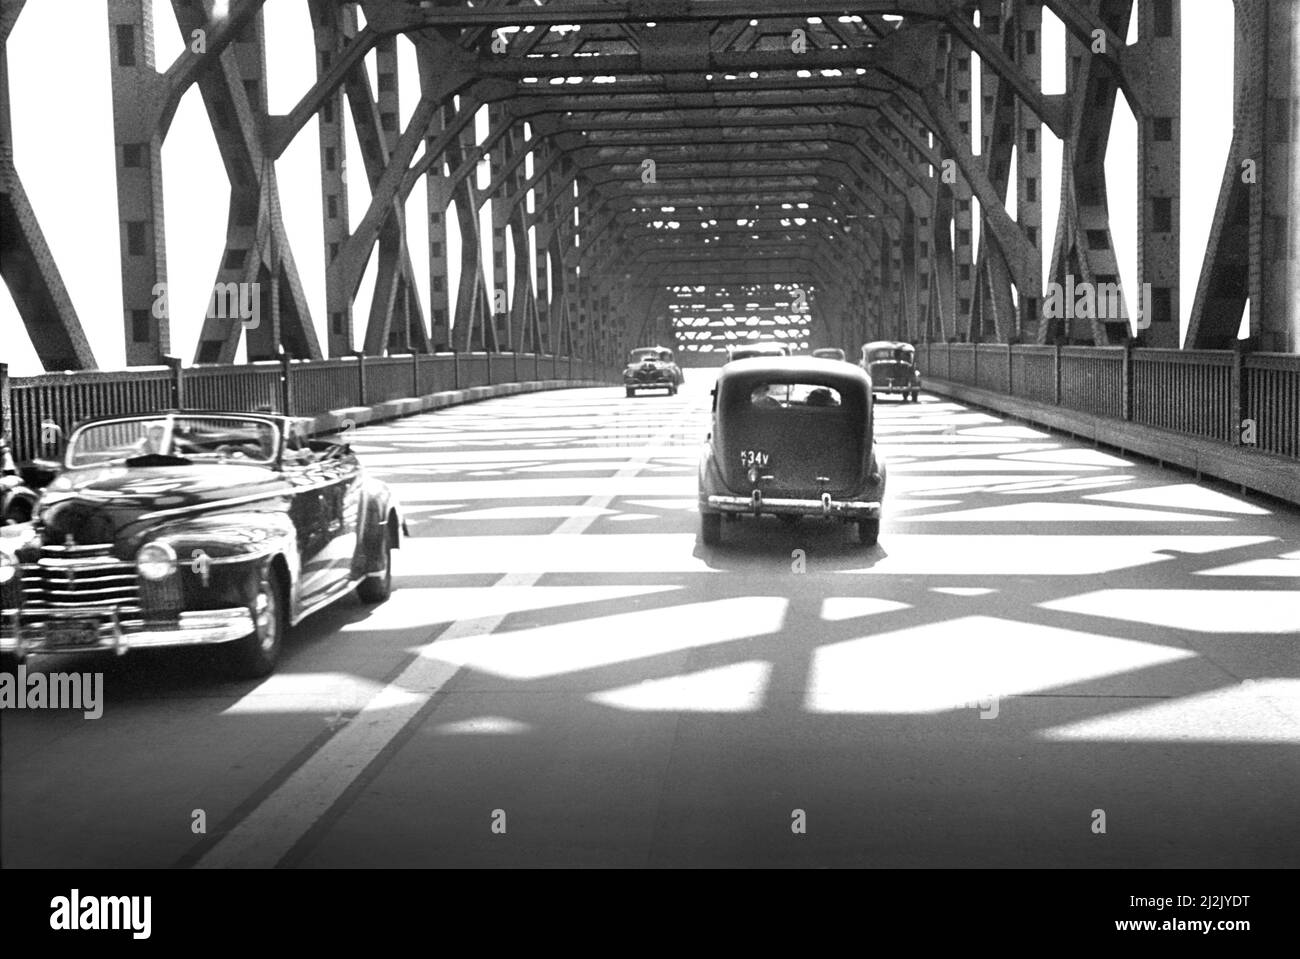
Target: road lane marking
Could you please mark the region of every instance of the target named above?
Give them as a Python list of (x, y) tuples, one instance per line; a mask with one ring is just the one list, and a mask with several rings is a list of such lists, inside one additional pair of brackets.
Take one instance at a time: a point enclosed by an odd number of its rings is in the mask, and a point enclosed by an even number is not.
[[(495, 632), (510, 614), (506, 613), (457, 621), (418, 651), (415, 659), (394, 679), (368, 701), (354, 717), (217, 842), (196, 862), (196, 868), (270, 868), (282, 861), (315, 824), (321, 820), (371, 764), (462, 667), (435, 658), (432, 647), (450, 640), (468, 640)], [(579, 535), (589, 528), (617, 495), (613, 486), (590, 497), (584, 504), (584, 515), (569, 516), (550, 535)], [(613, 478), (631, 478), (652, 461), (658, 444), (679, 426), (671, 426), (649, 440)], [(532, 587), (546, 574), (545, 570), (506, 574), (488, 589)]]

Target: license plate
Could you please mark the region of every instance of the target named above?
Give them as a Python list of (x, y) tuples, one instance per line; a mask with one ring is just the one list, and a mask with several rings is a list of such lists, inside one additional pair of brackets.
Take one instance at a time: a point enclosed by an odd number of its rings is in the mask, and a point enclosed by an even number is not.
[(740, 459), (742, 468), (756, 467), (765, 467), (769, 465), (770, 457), (767, 452), (759, 450), (742, 450), (740, 454)]
[(50, 628), (47, 632), (46, 645), (53, 648), (73, 648), (93, 646), (99, 641), (99, 632), (97, 622), (73, 625), (66, 625)]

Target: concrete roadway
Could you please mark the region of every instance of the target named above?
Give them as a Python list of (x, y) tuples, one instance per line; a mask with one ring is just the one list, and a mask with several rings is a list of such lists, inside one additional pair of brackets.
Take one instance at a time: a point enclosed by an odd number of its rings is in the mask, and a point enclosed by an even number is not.
[(277, 674), (257, 684), (221, 680), (208, 654), (130, 655), (118, 661), (44, 660), (43, 669), (108, 669), (103, 718), (53, 711), (5, 711), (0, 735), (0, 833), (4, 866), (1085, 866), (1300, 866), (1300, 514), (1192, 484), (1188, 478), (938, 399), (878, 403), (878, 432), (891, 468), (881, 545), (856, 547), (841, 525), (744, 520), (724, 525), (724, 547), (708, 551), (697, 540), (695, 460), (707, 426), (711, 371), (695, 371), (681, 395), (627, 399), (614, 388), (534, 394), (454, 408), (356, 432), (353, 446), (405, 502), (413, 535), (396, 557), (396, 592), (387, 604), (371, 609), (350, 598), (296, 628)]

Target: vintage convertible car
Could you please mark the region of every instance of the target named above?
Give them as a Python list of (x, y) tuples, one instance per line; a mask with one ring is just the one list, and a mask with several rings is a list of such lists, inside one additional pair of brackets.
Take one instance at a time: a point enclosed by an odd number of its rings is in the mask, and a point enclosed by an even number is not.
[(698, 502), (702, 540), (707, 546), (720, 543), (723, 516), (776, 514), (793, 522), (800, 516), (819, 516), (856, 524), (859, 542), (872, 546), (878, 538), (887, 471), (874, 442), (870, 378), (859, 367), (837, 361), (801, 358), (753, 358), (730, 363), (721, 370), (713, 395), (713, 426), (700, 462)]
[(661, 347), (636, 348), (630, 352), (629, 361), (624, 370), (623, 377), (627, 397), (634, 397), (639, 390), (654, 389), (666, 389), (669, 395), (675, 395), (678, 387), (684, 383), (684, 374), (674, 360), (672, 351)]
[(786, 344), (773, 341), (759, 341), (730, 347), (728, 353), (728, 363), (739, 360), (760, 357), (778, 357), (790, 355), (790, 349)]
[(897, 341), (873, 341), (862, 346), (862, 359), (859, 365), (871, 376), (873, 393), (901, 394), (905, 403), (909, 395), (913, 403), (918, 401), (921, 384), (921, 375), (915, 364), (915, 348), (908, 343)]
[(173, 411), (148, 415), (102, 418), (80, 424), (70, 435), (62, 456), (63, 471), (41, 495), (35, 523), (0, 539), (0, 652), (21, 659), (28, 654), (225, 644), (230, 663), (241, 676), (260, 677), (275, 668), (285, 629), (356, 588), (363, 602), (383, 602), (391, 591), (391, 549), (399, 546), (403, 521), (386, 484), (366, 475), (348, 445), (307, 438), (306, 422), (274, 414)]
[(846, 361), (845, 351), (838, 348), (820, 348), (814, 350), (811, 355), (815, 358), (827, 359), (841, 361)]

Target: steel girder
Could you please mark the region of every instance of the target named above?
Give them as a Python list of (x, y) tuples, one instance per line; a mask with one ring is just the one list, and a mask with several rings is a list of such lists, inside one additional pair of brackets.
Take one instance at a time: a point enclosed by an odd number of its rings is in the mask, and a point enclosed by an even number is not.
[[(130, 363), (158, 362), (170, 349), (168, 320), (154, 292), (166, 278), (159, 150), (183, 92), (199, 84), (231, 181), (231, 209), (217, 282), (262, 283), (268, 320), (256, 331), (221, 317), (206, 318), (196, 359), (227, 363), (244, 334), (252, 356), (321, 354), (281, 218), (273, 162), (313, 116), (319, 118), (329, 354), (353, 349), (352, 302), (369, 259), (377, 254), (378, 279), (362, 344), (366, 352), (455, 348), (577, 348), (594, 357), (611, 357), (644, 323), (663, 330), (658, 289), (678, 271), (724, 284), (754, 271), (723, 239), (744, 237), (750, 260), (787, 252), (782, 270), (801, 270), (823, 306), (844, 312), (862, 335), (1106, 343), (1128, 339), (1126, 317), (1042, 322), (1041, 137), (1062, 139), (1065, 158), (1049, 280), (1117, 281), (1103, 162), (1117, 92), (1139, 119), (1138, 281), (1153, 291), (1138, 339), (1152, 345), (1178, 345), (1180, 0), (690, 0), (667, 4), (566, 0), (415, 5), (397, 0), (305, 0), (315, 34), (317, 77), (287, 114), (267, 111), (260, 0), (232, 0), (224, 20), (210, 22), (202, 0), (172, 0), (183, 37), (204, 31), (205, 51), (190, 48), (163, 72), (152, 64), (147, 2), (109, 0), (125, 330)], [(1247, 300), (1252, 344), (1268, 349), (1297, 349), (1294, 189), (1295, 5), (1284, 0), (1238, 0), (1235, 132), (1194, 303), (1188, 346), (1228, 346)], [(13, 165), (6, 88), (0, 96), (0, 208), (5, 220), (3, 274), (47, 366), (87, 367), (95, 363)], [(422, 179), (429, 198), (429, 316), (420, 310), (403, 204)], [(1061, 19), (1068, 34), (1066, 95), (1041, 93), (1041, 5)], [(372, 196), (355, 230), (349, 227), (342, 111), (347, 100)], [(420, 64), (420, 98), (405, 129), (399, 129), (395, 37), (414, 43)], [(759, 207), (742, 228), (658, 235), (656, 207), (691, 207), (693, 220), (741, 219), (747, 204)], [(445, 220), (454, 205), (463, 241), (460, 284), (452, 316)], [(6, 38), (24, 4), (2, 0), (0, 25)], [(844, 237), (819, 228), (854, 216), (863, 228)], [(488, 136), (476, 142), (471, 121), (484, 105), (490, 110)], [(781, 224), (798, 203), (808, 204), (805, 225)], [(479, 236), (478, 209), (491, 201), (491, 230)], [(372, 92), (363, 62), (374, 56), (381, 83)], [(472, 174), (485, 160), (492, 182), (480, 191)], [(1015, 150), (1016, 210), (1005, 209)], [(983, 226), (978, 251), (972, 241), (975, 203)], [(494, 266), (485, 275), (480, 251), (491, 242)], [(1140, 40), (1122, 40), (1136, 10)], [(984, 65), (980, 90), (973, 85), (972, 58)], [(975, 110), (985, 135), (970, 142)]]

